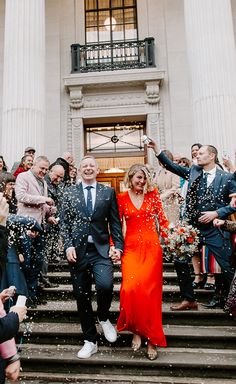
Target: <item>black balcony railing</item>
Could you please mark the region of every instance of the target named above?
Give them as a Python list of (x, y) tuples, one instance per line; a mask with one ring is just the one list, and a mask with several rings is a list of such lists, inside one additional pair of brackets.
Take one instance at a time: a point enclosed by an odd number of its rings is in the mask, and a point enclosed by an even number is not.
[(154, 46), (154, 38), (147, 38), (141, 41), (127, 41), (123, 42), (101, 43), (84, 45), (76, 44), (71, 44), (72, 73), (79, 72), (88, 72), (107, 71), (127, 69), (155, 67)]

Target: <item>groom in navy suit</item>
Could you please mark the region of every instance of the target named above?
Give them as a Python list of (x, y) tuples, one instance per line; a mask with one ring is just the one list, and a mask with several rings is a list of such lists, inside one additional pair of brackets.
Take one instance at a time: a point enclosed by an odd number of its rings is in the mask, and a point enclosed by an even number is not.
[[(217, 167), (217, 149), (211, 145), (202, 146), (198, 151), (197, 160), (198, 165), (193, 165), (189, 168), (183, 167), (174, 163), (166, 157), (164, 153), (159, 150), (156, 143), (153, 141), (147, 146), (153, 149), (158, 160), (170, 171), (189, 181), (186, 199), (186, 204), (185, 219), (200, 231), (200, 246), (205, 244), (213, 254), (216, 260), (221, 267), (227, 290), (229, 287), (234, 275), (234, 271), (230, 264), (230, 258), (232, 251), (229, 233), (218, 229), (213, 226), (213, 219), (218, 218), (226, 219), (229, 214), (235, 213), (236, 209), (230, 206), (230, 195), (236, 192), (236, 181), (233, 174), (228, 173)], [(183, 300), (181, 304), (170, 308), (173, 310), (197, 309), (189, 267), (187, 262), (175, 260), (175, 266)], [(208, 306), (213, 307), (224, 305), (215, 299)], [(216, 289), (220, 295), (220, 287), (216, 279)]]
[[(92, 277), (94, 277), (97, 295), (97, 311), (98, 319), (107, 340), (110, 342), (116, 341), (117, 335), (115, 329), (109, 321), (109, 309), (112, 301), (113, 281), (113, 265), (112, 260), (119, 260), (123, 249), (123, 239), (116, 198), (114, 189), (96, 182), (96, 177), (99, 172), (99, 169), (95, 159), (91, 156), (85, 156), (80, 163), (80, 174), (82, 182), (74, 186), (69, 187), (64, 194), (62, 210), (62, 225), (61, 229), (64, 240), (67, 259), (69, 263), (72, 280), (74, 295), (75, 295), (83, 333), (85, 339), (83, 348), (76, 354), (80, 358), (88, 358), (93, 354), (97, 352), (97, 334), (91, 300), (91, 291)], [(114, 245), (111, 260), (110, 253), (110, 235)]]

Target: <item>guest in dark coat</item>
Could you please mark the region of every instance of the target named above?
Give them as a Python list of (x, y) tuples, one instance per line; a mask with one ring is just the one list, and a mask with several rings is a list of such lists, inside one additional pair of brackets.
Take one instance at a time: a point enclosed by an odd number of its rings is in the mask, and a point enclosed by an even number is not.
[[(174, 163), (161, 152), (155, 142), (151, 141), (147, 146), (153, 149), (158, 160), (170, 171), (188, 180), (188, 188), (186, 198), (185, 219), (200, 231), (200, 246), (206, 245), (222, 269), (224, 281), (217, 276), (216, 287), (216, 295), (207, 306), (210, 308), (214, 308), (218, 306), (222, 307), (225, 295), (228, 290), (234, 275), (234, 271), (230, 264), (230, 258), (232, 250), (229, 233), (220, 231), (212, 225), (215, 218), (225, 218), (236, 211), (230, 204), (230, 194), (236, 193), (236, 181), (233, 175), (226, 172), (216, 167), (217, 151), (215, 147), (211, 145), (206, 145), (201, 147), (198, 152), (197, 159), (198, 165), (193, 165), (189, 168), (183, 167)], [(180, 305), (171, 307), (172, 310), (176, 310), (197, 309), (188, 262), (184, 263), (176, 260), (175, 265), (183, 300)]]
[(57, 158), (55, 162), (50, 165), (49, 170), (52, 169), (53, 166), (57, 165), (61, 165), (64, 169), (65, 173), (64, 174), (64, 181), (65, 185), (70, 185), (70, 165), (73, 165), (74, 160), (72, 154), (69, 152), (64, 152), (62, 156), (62, 157)]

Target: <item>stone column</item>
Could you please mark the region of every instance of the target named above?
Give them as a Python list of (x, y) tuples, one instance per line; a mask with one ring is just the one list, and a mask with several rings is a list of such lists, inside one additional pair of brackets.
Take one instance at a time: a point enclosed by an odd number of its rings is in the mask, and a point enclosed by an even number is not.
[[(161, 112), (160, 93), (160, 88), (162, 81), (158, 80), (159, 81), (154, 81), (146, 82), (146, 109), (147, 113), (146, 128), (147, 135), (149, 136), (159, 143), (161, 148), (164, 149), (165, 147), (165, 134), (163, 121), (163, 117)], [(153, 165), (154, 169), (158, 164), (156, 158), (152, 150), (147, 150), (147, 157), (148, 163)]]
[(231, 5), (231, 0), (185, 0), (184, 3), (186, 34), (190, 76), (192, 92), (193, 120), (195, 136), (191, 141), (215, 145), (221, 154), (223, 149), (227, 150), (231, 155), (236, 146), (234, 141), (236, 122), (236, 56)]
[(1, 152), (6, 160), (6, 162), (10, 167), (14, 161), (19, 160), (22, 156), (26, 146), (34, 146), (38, 155), (44, 154), (44, 146), (45, 97), (45, 5), (44, 0), (6, 0), (5, 11), (5, 30), (4, 53), (3, 90), (2, 142)]

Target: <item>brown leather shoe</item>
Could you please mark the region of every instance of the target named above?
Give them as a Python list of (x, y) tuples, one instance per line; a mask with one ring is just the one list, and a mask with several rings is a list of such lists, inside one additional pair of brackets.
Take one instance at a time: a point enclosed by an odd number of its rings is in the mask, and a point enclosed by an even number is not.
[(198, 310), (198, 305), (196, 301), (192, 302), (185, 300), (183, 301), (178, 305), (174, 306), (172, 306), (170, 307), (172, 311), (176, 311), (193, 310)]

